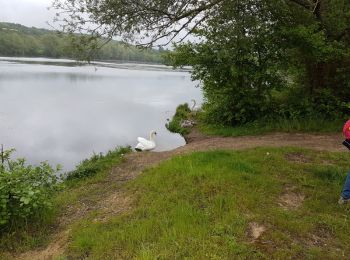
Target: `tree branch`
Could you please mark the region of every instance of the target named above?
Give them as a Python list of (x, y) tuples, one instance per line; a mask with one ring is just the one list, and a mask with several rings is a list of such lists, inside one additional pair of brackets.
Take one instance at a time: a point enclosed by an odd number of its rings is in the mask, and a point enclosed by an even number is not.
[(305, 0), (289, 0), (289, 1), (294, 3), (300, 6), (305, 8), (306, 9), (310, 10), (310, 9), (312, 6), (309, 1)]

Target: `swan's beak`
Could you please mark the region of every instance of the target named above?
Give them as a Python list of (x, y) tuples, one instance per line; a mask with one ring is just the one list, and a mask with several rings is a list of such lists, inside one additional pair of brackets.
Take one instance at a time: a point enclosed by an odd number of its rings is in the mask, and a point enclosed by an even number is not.
[(157, 132), (156, 132), (153, 134), (157, 135)]

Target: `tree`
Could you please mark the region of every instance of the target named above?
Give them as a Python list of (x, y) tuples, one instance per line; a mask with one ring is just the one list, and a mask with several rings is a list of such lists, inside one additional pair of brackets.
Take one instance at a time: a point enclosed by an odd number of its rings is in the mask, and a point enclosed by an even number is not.
[[(278, 65), (282, 54), (278, 47), (279, 39), (274, 36), (275, 27), (270, 25), (275, 21), (267, 2), (251, 0), (244, 0), (221, 5), (217, 10), (217, 16), (209, 21), (206, 28), (195, 32), (197, 36), (205, 39), (201, 43), (191, 44), (186, 43), (177, 45), (177, 51), (168, 55), (173, 66), (189, 65), (193, 67), (193, 79), (202, 81), (204, 96), (206, 100), (205, 109), (208, 121), (212, 123), (234, 124), (252, 121), (262, 117), (268, 112), (271, 101), (271, 90), (283, 88), (284, 84), (282, 74)], [(227, 23), (227, 17), (231, 17), (231, 21)]]
[[(60, 58), (77, 58), (77, 51), (71, 45), (70, 38), (79, 38), (81, 35), (69, 35), (48, 30), (43, 29), (31, 28), (16, 24), (6, 23), (0, 23), (0, 55), (7, 56), (45, 57)], [(116, 41), (111, 41), (101, 49), (98, 50), (93, 58), (104, 60), (124, 60), (154, 62), (159, 63), (163, 60), (160, 52), (155, 50), (142, 50), (124, 43)]]
[(350, 2), (343, 0), (320, 0), (314, 1), (298, 0), (294, 0), (288, 5), (289, 13), (289, 21), (280, 21), (286, 43), (286, 47), (293, 51), (292, 53), (296, 55), (296, 59), (293, 59), (296, 63), (304, 65), (304, 85), (308, 86), (309, 94), (312, 95), (326, 88), (331, 88), (338, 96), (350, 94), (349, 86), (344, 77), (349, 72), (350, 66)]
[[(65, 23), (63, 29), (72, 33), (79, 31), (89, 33), (92, 39), (102, 37), (109, 39), (118, 36), (128, 41), (148, 46), (174, 42), (181, 43), (189, 35), (195, 35), (197, 43), (178, 45), (179, 55), (172, 56), (175, 65), (191, 64), (195, 68), (193, 77), (202, 81), (208, 104), (218, 107), (217, 114), (228, 114), (222, 119), (227, 123), (248, 121), (255, 119), (250, 115), (262, 113), (264, 109), (247, 112), (253, 104), (265, 106), (269, 102), (271, 94), (278, 86), (286, 89), (297, 86), (310, 103), (326, 102), (325, 107), (331, 106), (328, 100), (342, 111), (350, 95), (350, 2), (346, 0), (189, 0), (158, 0), (154, 1), (146, 0), (56, 0), (54, 6), (61, 11), (62, 16), (58, 16), (58, 20), (62, 19)], [(283, 79), (290, 81), (288, 85), (283, 83)], [(239, 109), (244, 112), (236, 113)], [(252, 100), (248, 102), (250, 96)]]

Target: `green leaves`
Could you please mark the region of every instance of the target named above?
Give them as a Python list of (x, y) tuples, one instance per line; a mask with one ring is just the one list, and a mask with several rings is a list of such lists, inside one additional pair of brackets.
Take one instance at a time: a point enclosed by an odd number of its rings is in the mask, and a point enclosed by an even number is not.
[(177, 107), (175, 115), (173, 117), (170, 122), (169, 122), (165, 125), (168, 130), (173, 133), (178, 133), (183, 136), (184, 136), (189, 133), (189, 129), (187, 128), (182, 127), (181, 125), (184, 120), (186, 120), (190, 119), (191, 115), (191, 110), (188, 105), (187, 103), (183, 104), (182, 104)]
[(177, 45), (175, 53), (168, 54), (168, 62), (174, 66), (189, 65), (193, 67), (192, 78), (200, 81), (205, 96), (204, 115), (207, 122), (211, 124), (234, 125), (276, 118), (292, 119), (310, 117), (341, 118), (350, 112), (345, 105), (350, 95), (350, 3), (342, 0), (320, 1), (321, 9), (315, 14), (307, 8), (288, 1), (258, 1), (254, 0), (234, 1), (226, 0), (216, 7), (217, 16), (207, 17), (207, 27), (195, 32), (202, 41)]
[(137, 61), (161, 63), (162, 59), (161, 52), (153, 49), (140, 49), (130, 45), (117, 41), (112, 41), (105, 45), (107, 39), (96, 39), (92, 37), (80, 35), (79, 37), (75, 34), (70, 35), (42, 29), (30, 28), (23, 26), (10, 23), (0, 23), (0, 55), (5, 56), (28, 56), (32, 57), (73, 58), (81, 59), (114, 60)]
[(208, 18), (208, 27), (198, 32), (198, 36), (203, 38), (203, 42), (176, 45), (176, 53), (168, 55), (170, 63), (176, 66), (183, 65), (191, 65), (193, 69), (192, 78), (201, 81), (206, 102), (204, 106), (205, 117), (209, 123), (224, 124), (229, 124), (245, 123), (262, 117), (267, 111), (271, 91), (284, 86), (284, 81), (277, 65), (280, 61), (281, 52), (278, 47), (279, 40), (274, 34), (275, 27), (272, 15), (265, 1), (247, 0), (243, 1), (224, 1), (218, 8), (218, 16)]
[(4, 156), (6, 163), (0, 169), (0, 228), (5, 228), (15, 223), (20, 223), (23, 221), (38, 217), (46, 211), (50, 209), (51, 205), (50, 201), (52, 194), (57, 190), (57, 179), (56, 174), (57, 172), (51, 166), (44, 162), (37, 166), (26, 165), (24, 159), (11, 160), (10, 157), (14, 150), (8, 150), (4, 152)]

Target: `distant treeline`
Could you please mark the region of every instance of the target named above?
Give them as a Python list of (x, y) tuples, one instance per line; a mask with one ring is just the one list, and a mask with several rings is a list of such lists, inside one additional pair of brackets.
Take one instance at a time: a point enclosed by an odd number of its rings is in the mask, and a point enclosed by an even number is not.
[[(76, 58), (76, 51), (72, 45), (68, 35), (64, 34), (59, 34), (54, 31), (43, 29), (34, 28), (34, 27), (29, 28), (22, 25), (10, 23), (0, 23), (0, 56), (21, 57), (38, 57), (61, 58)], [(97, 60), (108, 60), (131, 61), (143, 62), (160, 63), (162, 62), (162, 50), (146, 49), (141, 50), (133, 46), (116, 41), (111, 41), (98, 51), (93, 58)]]

